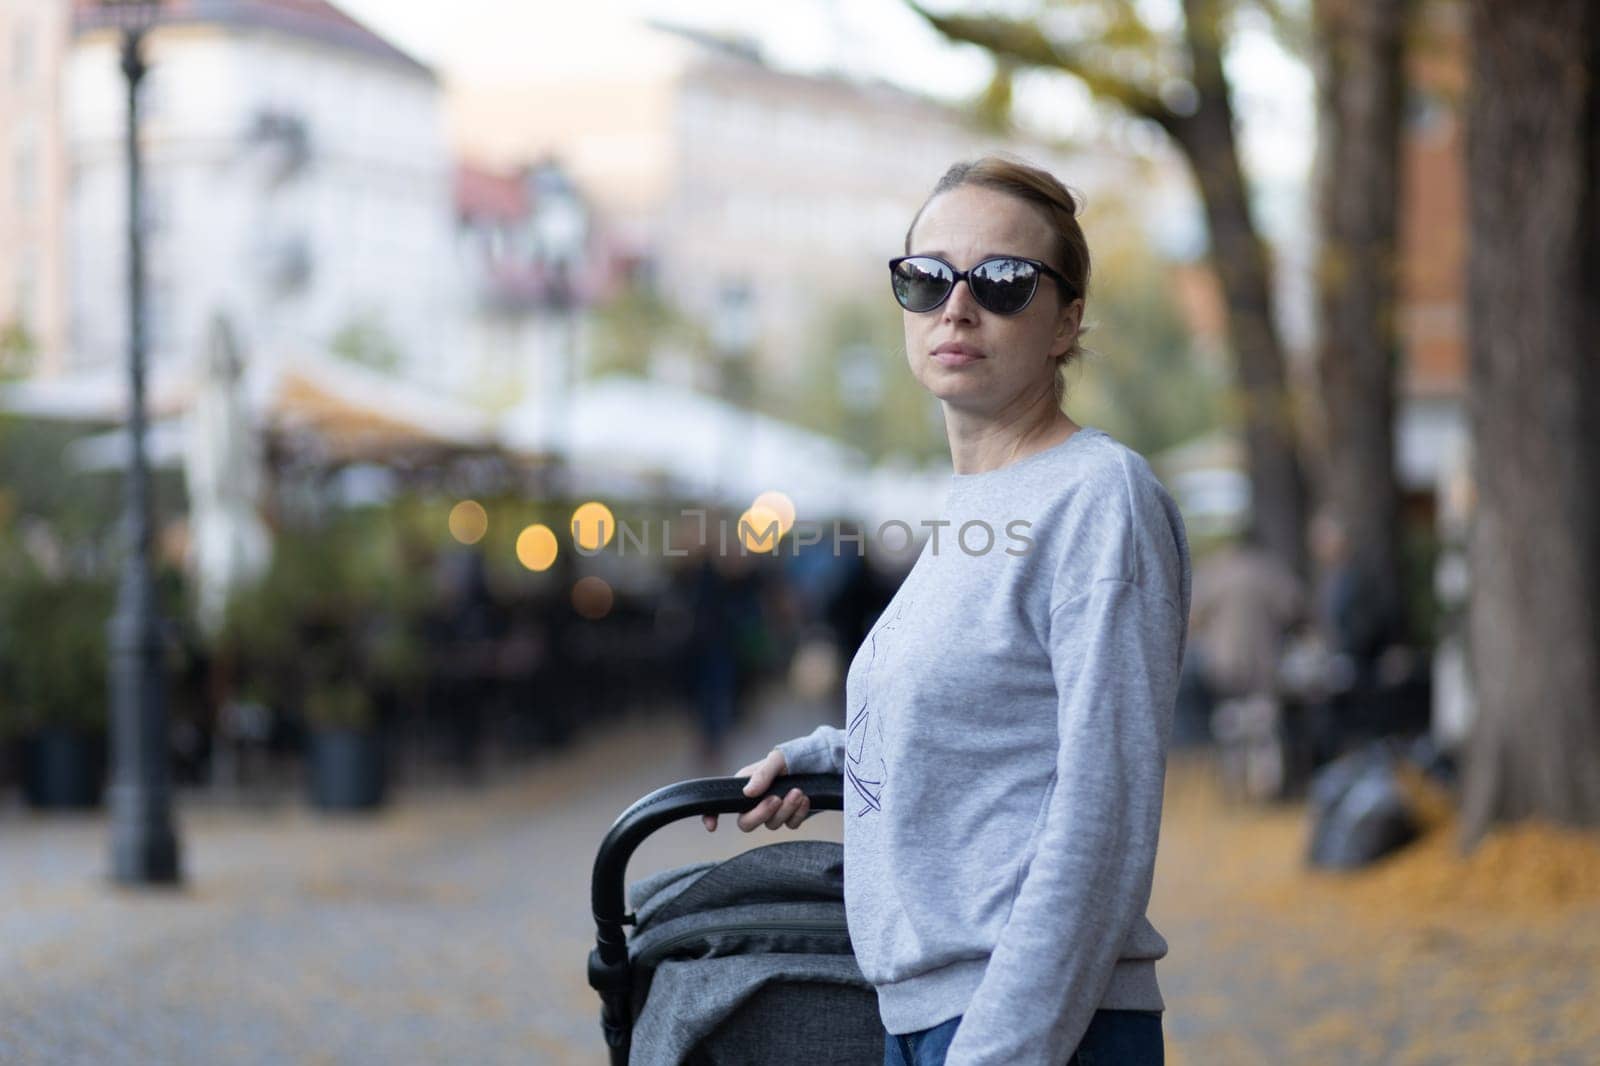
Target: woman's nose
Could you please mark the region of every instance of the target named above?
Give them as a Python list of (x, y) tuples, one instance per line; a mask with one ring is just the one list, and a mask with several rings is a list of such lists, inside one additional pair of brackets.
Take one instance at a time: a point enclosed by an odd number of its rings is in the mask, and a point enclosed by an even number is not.
[(953, 287), (943, 306), (944, 318), (948, 321), (976, 321), (978, 305), (971, 292), (968, 282), (963, 279), (957, 281)]

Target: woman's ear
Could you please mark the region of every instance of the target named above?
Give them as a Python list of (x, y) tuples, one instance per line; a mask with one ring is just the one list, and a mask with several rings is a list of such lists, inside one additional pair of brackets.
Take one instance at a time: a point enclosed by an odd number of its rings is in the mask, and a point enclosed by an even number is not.
[(1077, 298), (1062, 307), (1058, 313), (1055, 333), (1051, 349), (1052, 359), (1058, 360), (1070, 352), (1081, 328), (1084, 303), (1083, 298)]

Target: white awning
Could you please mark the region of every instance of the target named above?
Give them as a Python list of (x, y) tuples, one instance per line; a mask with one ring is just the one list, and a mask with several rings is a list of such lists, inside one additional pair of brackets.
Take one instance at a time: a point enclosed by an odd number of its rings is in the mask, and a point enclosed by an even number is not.
[(816, 519), (858, 512), (866, 464), (864, 454), (827, 437), (762, 414), (742, 410), (710, 396), (658, 382), (615, 376), (578, 386), (561, 408), (558, 423), (553, 423), (549, 405), (533, 402), (511, 410), (501, 422), (500, 437), (511, 450), (534, 455), (564, 454), (577, 468), (606, 467), (662, 476), (679, 490), (710, 503), (742, 508), (763, 492), (777, 490), (790, 497), (801, 517)]

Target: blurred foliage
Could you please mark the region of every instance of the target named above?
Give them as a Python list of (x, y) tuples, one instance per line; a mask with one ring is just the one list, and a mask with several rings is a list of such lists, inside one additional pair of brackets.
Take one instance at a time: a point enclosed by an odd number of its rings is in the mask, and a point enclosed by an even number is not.
[[(895, 452), (928, 459), (946, 455), (943, 433), (933, 432), (928, 397), (911, 379), (904, 362), (900, 311), (889, 301), (853, 299), (829, 303), (806, 335), (814, 340), (797, 388), (778, 377), (760, 374), (747, 361), (735, 360), (719, 367), (708, 327), (667, 303), (652, 287), (638, 282), (594, 310), (590, 372), (597, 377), (615, 372), (648, 377), (654, 357), (674, 355), (719, 381), (725, 395), (735, 402), (851, 444), (876, 457)], [(849, 391), (867, 370), (845, 364), (858, 359), (874, 360), (879, 401), (867, 410), (851, 409)]]
[[(71, 444), (104, 427), (0, 415), (0, 728), (30, 730), (51, 722), (95, 730), (105, 725), (108, 694), (108, 628), (114, 608), (116, 583), (124, 558), (121, 521), (124, 503), (120, 475), (67, 470), (62, 457)], [(167, 622), (186, 617), (188, 588), (178, 573), (157, 559), (158, 612)], [(170, 513), (162, 503), (182, 495), (176, 474), (165, 470), (151, 479), (156, 514)], [(167, 670), (175, 674), (185, 668), (186, 649), (180, 640), (167, 641)]]
[(321, 728), (329, 730), (369, 730), (375, 722), (375, 704), (368, 690), (356, 681), (351, 680), (326, 684), (312, 689), (306, 696), (305, 709), (307, 719)]
[(1404, 593), (1405, 629), (1412, 644), (1426, 648), (1434, 648), (1440, 638), (1445, 611), (1440, 601), (1434, 579), (1444, 547), (1444, 543), (1432, 521), (1420, 521), (1413, 518), (1401, 522), (1402, 573), (1405, 583)]
[(6, 564), (0, 567), (0, 735), (29, 732), (45, 726), (63, 726), (88, 732), (104, 730), (107, 718), (108, 682), (108, 627), (114, 600), (113, 582), (101, 577), (52, 577), (28, 560), (0, 535), (0, 550), (5, 550)]
[(1126, 245), (1096, 249), (1095, 277), (1084, 317), (1091, 327), (1083, 340), (1086, 356), (1077, 368), (1069, 368), (1066, 407), (1076, 420), (1102, 429), (1148, 457), (1202, 435), (1221, 425), (1229, 378), (1219, 359), (1207, 359), (1183, 318), (1174, 288), (1173, 267), (1157, 259), (1145, 247)]
[(1012, 125), (1012, 112), (1015, 96), (1016, 65), (997, 56), (990, 80), (972, 105), (973, 113), (983, 128), (1000, 133), (1008, 132)]
[(905, 360), (901, 313), (891, 298), (837, 300), (825, 307), (806, 336), (815, 340), (807, 355), (798, 390), (771, 390), (758, 396), (758, 404), (770, 414), (847, 442), (876, 460), (895, 453), (918, 462), (948, 458), (948, 447), (936, 418), (938, 405), (914, 379)]
[(349, 362), (382, 372), (391, 373), (399, 369), (401, 361), (400, 347), (383, 322), (373, 313), (353, 318), (336, 331), (329, 343), (330, 349), (334, 355)]
[(712, 360), (712, 345), (706, 327), (672, 306), (651, 285), (636, 281), (593, 310), (592, 320), (592, 355), (589, 368), (592, 377), (621, 373), (643, 377), (650, 373), (652, 359), (663, 350), (675, 351), (698, 364)]
[(31, 372), (38, 354), (38, 343), (21, 319), (12, 319), (0, 325), (0, 381), (23, 377)]
[(0, 492), (7, 496), (10, 521), (20, 526), (43, 527), (58, 541), (84, 549), (97, 549), (114, 529), (123, 501), (115, 480), (102, 473), (63, 473), (63, 456), (70, 444), (101, 427), (72, 423), (20, 418), (0, 413)]
[(61, 452), (84, 431), (80, 427), (34, 421), (0, 414), (0, 734), (29, 732), (47, 723), (96, 729), (105, 726), (107, 630), (111, 607), (111, 585), (106, 576), (105, 532), (116, 514), (115, 496), (108, 500), (96, 480), (61, 476)]
[(385, 507), (339, 513), (317, 529), (282, 530), (275, 543), (272, 563), (261, 579), (235, 591), (217, 645), (239, 694), (289, 712), (299, 712), (315, 725), (353, 729), (373, 724), (376, 693), (404, 689), (419, 682), (424, 669), (420, 619), (429, 589), (409, 557), (412, 529), (405, 508)]
[(1127, 114), (1169, 129), (1195, 114), (1194, 53), (1197, 45), (1208, 49), (1227, 44), (1245, 30), (1269, 31), (1287, 51), (1303, 56), (1309, 49), (1312, 27), (1308, 3), (1277, 0), (1190, 0), (1180, 13), (1170, 10), (1178, 5), (1153, 5), (1123, 0), (1034, 0), (1028, 3), (943, 5), (937, 13), (915, 0), (906, 0), (907, 6), (950, 40), (977, 45), (989, 52), (996, 65), (995, 75), (973, 103), (975, 114), (989, 126), (1009, 125), (1013, 97), (1007, 85), (1015, 71), (1032, 68), (1072, 77), (1100, 99), (1116, 105)]

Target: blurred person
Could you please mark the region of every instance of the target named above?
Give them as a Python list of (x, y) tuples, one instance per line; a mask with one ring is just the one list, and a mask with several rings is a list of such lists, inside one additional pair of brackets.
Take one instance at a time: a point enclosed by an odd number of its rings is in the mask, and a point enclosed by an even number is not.
[[(859, 556), (851, 552), (842, 556), (845, 573), (825, 607), (826, 617), (838, 640), (841, 652), (847, 657), (855, 652), (897, 588), (901, 575), (892, 572), (892, 565), (884, 558), (887, 554), (869, 550)], [(859, 524), (852, 523), (845, 529), (848, 536), (863, 536)]]
[(572, 588), (580, 576), (575, 553), (559, 550), (552, 564), (533, 585), (531, 608), (537, 619), (543, 652), (534, 675), (536, 732), (542, 743), (559, 749), (572, 743), (582, 725), (595, 723), (597, 716), (597, 687), (603, 665), (595, 662), (595, 653), (583, 639), (590, 627), (578, 614), (572, 599)]
[(1348, 673), (1347, 682), (1339, 687), (1366, 688), (1374, 683), (1376, 664), (1384, 649), (1398, 636), (1398, 591), (1381, 587), (1364, 564), (1360, 552), (1351, 544), (1343, 522), (1326, 512), (1312, 520), (1311, 548), (1320, 573), (1315, 605), (1317, 623), (1331, 653), (1344, 659)]
[(547, 604), (534, 592), (533, 583), (524, 581), (512, 585), (502, 605), (504, 616), (504, 634), (498, 650), (501, 677), (505, 685), (514, 743), (523, 754), (544, 745), (557, 746), (566, 738), (545, 699), (551, 694), (542, 690), (551, 653), (550, 642), (552, 627)]
[[(887, 552), (869, 550), (859, 556), (853, 553), (843, 556), (849, 568), (845, 579), (827, 605), (827, 618), (835, 639), (840, 660), (847, 663), (861, 645), (895, 592), (904, 576), (896, 562)], [(838, 698), (844, 698), (843, 676), (840, 676)], [(847, 530), (851, 536), (862, 534), (858, 525)]]
[(1360, 545), (1353, 544), (1341, 520), (1325, 512), (1312, 520), (1311, 547), (1320, 572), (1316, 606), (1317, 628), (1325, 651), (1321, 687), (1326, 698), (1314, 723), (1316, 762), (1327, 761), (1371, 737), (1427, 731), (1431, 700), (1427, 660), (1405, 644), (1405, 608), (1401, 591), (1380, 581)]
[(431, 709), (444, 734), (449, 761), (463, 778), (472, 779), (478, 774), (487, 705), (493, 695), (494, 683), (491, 673), (499, 622), (496, 603), (489, 587), (486, 561), (479, 548), (453, 550), (437, 557), (434, 578), (435, 604), (424, 620), (424, 638), (432, 654)]
[[(833, 551), (826, 537), (813, 544), (797, 544), (793, 553), (784, 553), (781, 558), (785, 582), (793, 589), (792, 602), (802, 627), (811, 627), (825, 623), (829, 603), (837, 596), (840, 587), (847, 577), (849, 564), (855, 561), (855, 555)], [(835, 519), (835, 527), (844, 530), (859, 528), (859, 524), (847, 519)]]
[(736, 712), (751, 701), (759, 685), (773, 676), (786, 664), (793, 645), (798, 613), (795, 597), (784, 578), (781, 561), (766, 553), (742, 553), (733, 549), (727, 563), (733, 595), (734, 630), (738, 655)]
[(1202, 559), (1195, 567), (1190, 623), (1191, 653), (1196, 656), (1208, 690), (1219, 700), (1274, 693), (1286, 635), (1305, 616), (1305, 592), (1294, 574), (1263, 548), (1252, 526), (1235, 542)]
[[(1178, 509), (1142, 458), (1098, 429), (1078, 425), (1062, 411), (1063, 372), (1077, 360), (1090, 262), (1074, 196), (1046, 171), (990, 156), (949, 168), (912, 221), (903, 256), (889, 261), (911, 373), (941, 403), (954, 467), (943, 521), (927, 538), (909, 573), (854, 655), (847, 677), (845, 729), (824, 724), (739, 770), (747, 795), (760, 796), (783, 773), (843, 773), (846, 913), (858, 963), (877, 991), (887, 1064), (1058, 1066), (1072, 1057), (1139, 1066), (1163, 1061), (1162, 1002), (1154, 967), (1168, 947), (1147, 919), (1174, 702), (1187, 631), (1191, 567)], [(740, 829), (798, 827), (809, 813), (809, 798), (794, 788), (738, 816)]]
[[(801, 699), (830, 704), (842, 694), (843, 671), (840, 640), (830, 616), (832, 605), (839, 600), (850, 578), (852, 565), (859, 561), (851, 554), (834, 552), (826, 537), (812, 545), (798, 545), (794, 553), (783, 557), (782, 577), (794, 646), (790, 657), (787, 683), (791, 693)], [(845, 528), (856, 524), (835, 518), (836, 528)], [(859, 640), (847, 649), (852, 653)]]
[[(1280, 676), (1287, 636), (1305, 612), (1305, 595), (1296, 575), (1263, 549), (1253, 525), (1238, 539), (1201, 560), (1195, 567), (1189, 660), (1210, 705), (1203, 725), (1209, 737), (1217, 742), (1224, 789), (1232, 797), (1263, 799), (1279, 797), (1298, 782), (1302, 766), (1302, 731), (1308, 717), (1320, 721), (1316, 709), (1286, 704), (1295, 694), (1284, 691)], [(1180, 699), (1180, 713), (1188, 710)]]
[(687, 572), (690, 624), (687, 651), (688, 684), (699, 733), (698, 759), (707, 774), (715, 773), (722, 766), (724, 742), (734, 723), (741, 679), (740, 631), (745, 612), (744, 594), (737, 571), (738, 548), (723, 553), (707, 544)]

